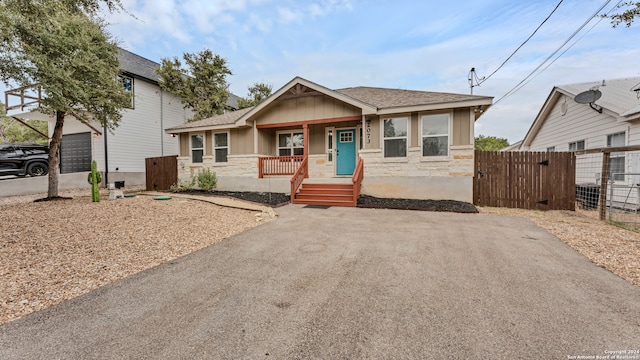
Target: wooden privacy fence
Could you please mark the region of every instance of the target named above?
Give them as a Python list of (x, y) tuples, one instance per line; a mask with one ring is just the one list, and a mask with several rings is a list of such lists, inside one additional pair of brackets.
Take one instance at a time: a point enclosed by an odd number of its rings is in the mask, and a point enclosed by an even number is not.
[(475, 171), (473, 195), (474, 204), (480, 206), (549, 210), (575, 210), (575, 173), (576, 163), (574, 153), (568, 152), (497, 152), (475, 151)]
[(146, 191), (156, 191), (169, 190), (170, 186), (177, 182), (178, 174), (177, 155), (169, 156), (150, 158), (145, 158), (146, 184)]

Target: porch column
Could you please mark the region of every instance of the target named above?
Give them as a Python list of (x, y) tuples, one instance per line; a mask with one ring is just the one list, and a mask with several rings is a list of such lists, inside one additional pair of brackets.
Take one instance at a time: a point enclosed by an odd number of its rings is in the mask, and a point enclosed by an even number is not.
[(367, 132), (366, 123), (366, 117), (363, 113), (362, 118), (362, 128), (361, 126), (363, 136), (362, 137), (362, 148), (365, 149), (366, 149), (366, 141), (367, 135), (366, 130)]
[(309, 144), (309, 135), (308, 126), (307, 122), (302, 124), (303, 128), (303, 144), (304, 150), (303, 148), (304, 154), (304, 158), (307, 159), (305, 167), (305, 178), (309, 178), (308, 164)]

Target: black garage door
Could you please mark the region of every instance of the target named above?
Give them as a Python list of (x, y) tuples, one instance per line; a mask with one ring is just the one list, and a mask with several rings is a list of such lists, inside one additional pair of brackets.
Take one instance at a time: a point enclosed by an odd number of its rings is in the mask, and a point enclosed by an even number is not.
[(60, 173), (68, 173), (90, 171), (92, 158), (91, 153), (91, 135), (90, 131), (85, 133), (63, 135), (60, 147)]

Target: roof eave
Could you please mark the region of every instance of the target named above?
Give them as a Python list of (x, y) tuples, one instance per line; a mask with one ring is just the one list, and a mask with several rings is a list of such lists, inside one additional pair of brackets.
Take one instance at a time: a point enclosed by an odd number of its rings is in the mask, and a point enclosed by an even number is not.
[(408, 112), (412, 112), (427, 111), (448, 109), (455, 108), (477, 107), (480, 106), (482, 107), (487, 106), (482, 110), (485, 111), (492, 105), (492, 97), (478, 99), (449, 102), (406, 106), (388, 107), (379, 109), (377, 113), (379, 115), (385, 115)]

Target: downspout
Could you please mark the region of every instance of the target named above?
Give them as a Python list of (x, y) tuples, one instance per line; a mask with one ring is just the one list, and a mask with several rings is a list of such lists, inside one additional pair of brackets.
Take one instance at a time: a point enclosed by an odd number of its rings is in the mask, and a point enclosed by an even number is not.
[(160, 89), (160, 130), (161, 150), (161, 156), (164, 156), (164, 138), (163, 127), (164, 129), (163, 120), (163, 91), (164, 90)]
[(108, 130), (106, 126), (104, 126), (103, 129), (104, 139), (103, 137), (104, 143), (104, 147), (105, 165), (104, 180), (105, 188), (108, 188), (108, 182), (109, 184), (108, 177), (109, 172), (108, 167), (108, 149), (107, 136)]

